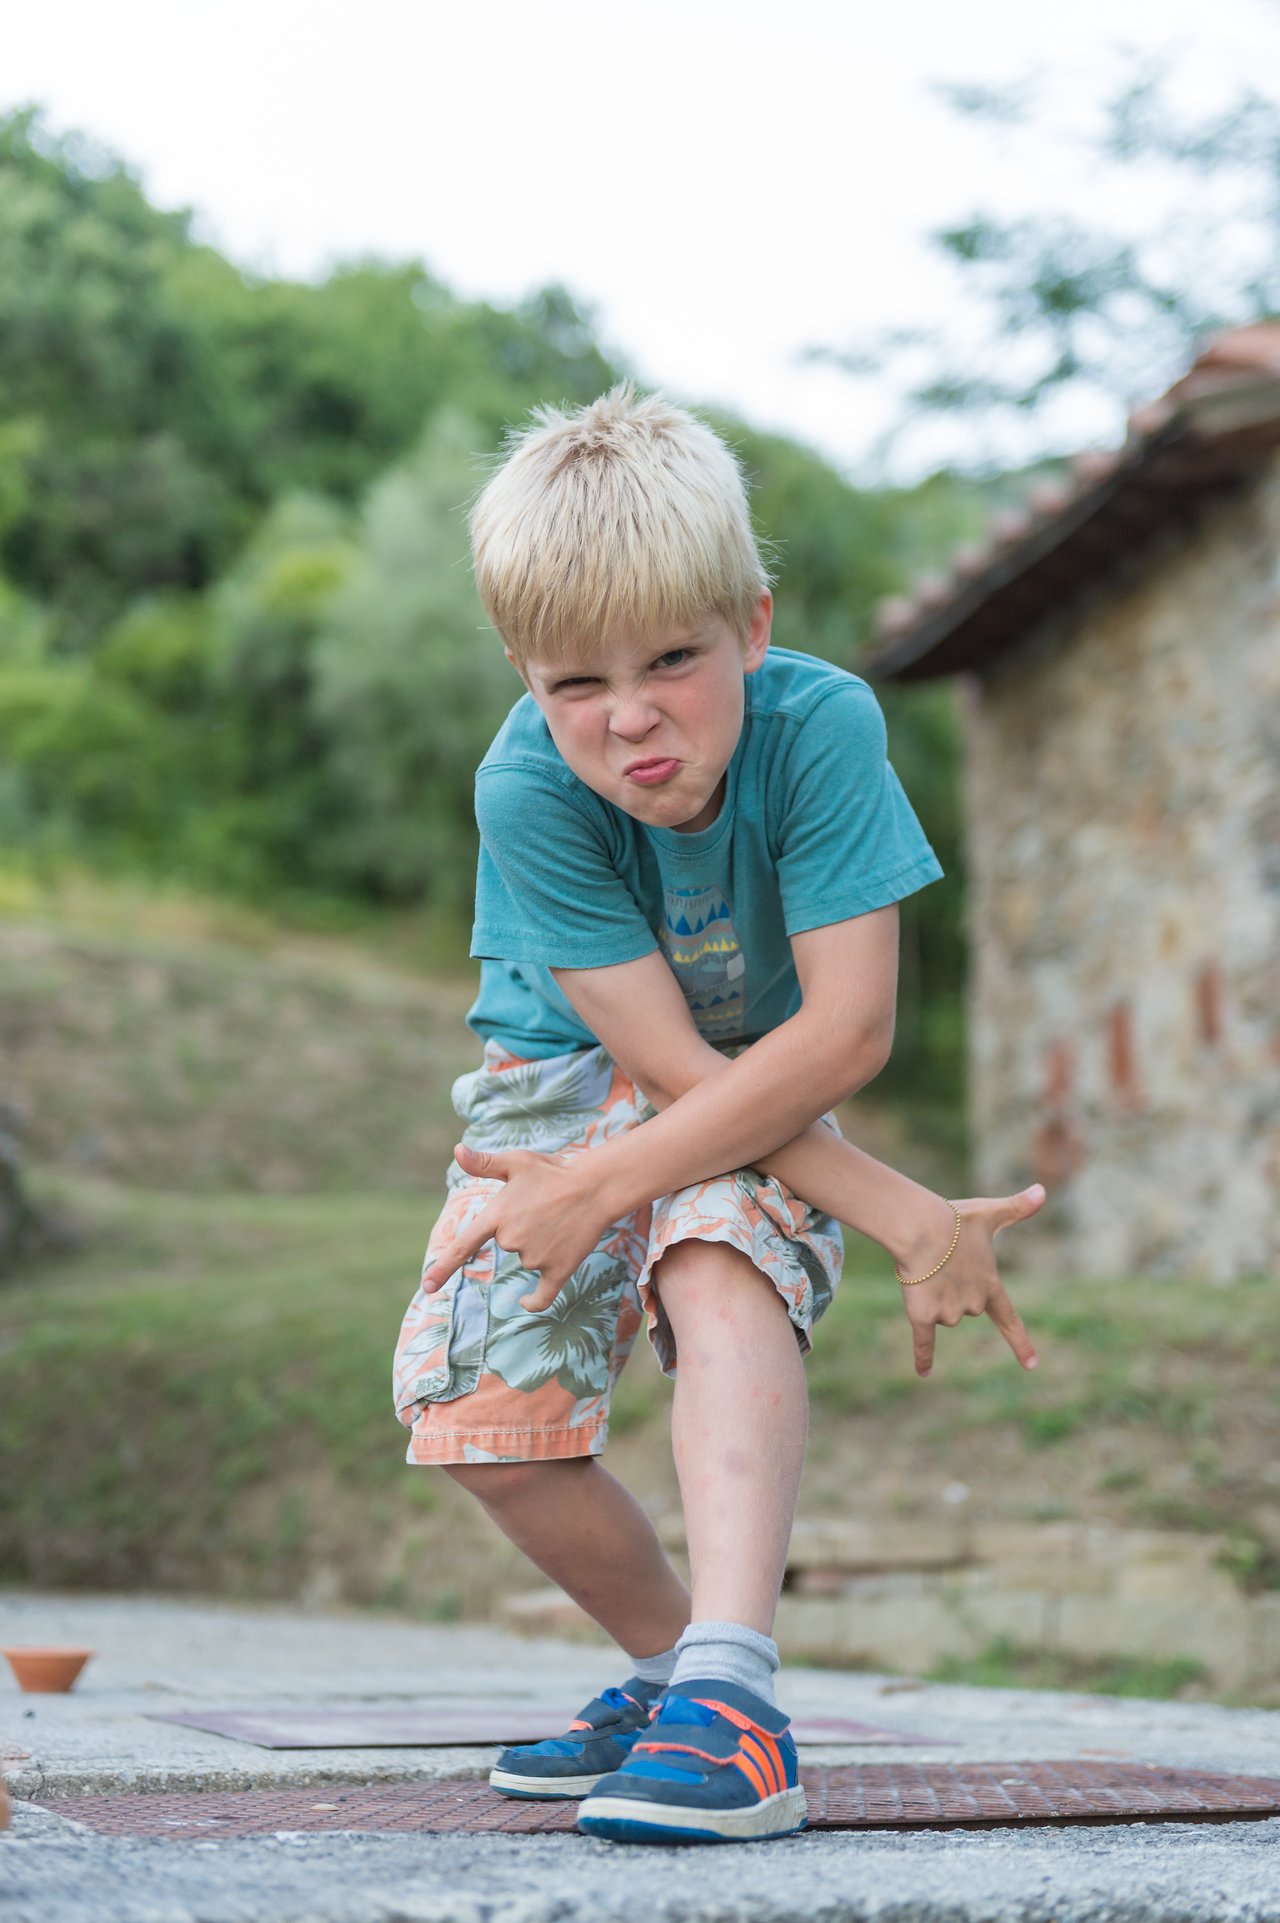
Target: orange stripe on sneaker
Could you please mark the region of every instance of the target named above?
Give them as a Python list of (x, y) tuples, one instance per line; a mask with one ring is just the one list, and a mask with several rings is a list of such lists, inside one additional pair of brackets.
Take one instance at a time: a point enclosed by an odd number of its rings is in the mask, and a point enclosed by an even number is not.
[(741, 1750), (752, 1759), (770, 1782), (770, 1792), (782, 1789), (783, 1785), (779, 1778), (776, 1762), (765, 1746), (756, 1736), (754, 1732), (744, 1732), (741, 1741)]
[(755, 1762), (745, 1753), (740, 1752), (731, 1759), (732, 1766), (738, 1769), (754, 1787), (762, 1800), (768, 1797), (771, 1792), (761, 1771)]
[(770, 1772), (776, 1778), (779, 1790), (786, 1787), (786, 1775), (781, 1753), (775, 1738), (743, 1713), (724, 1703), (708, 1698), (699, 1698), (706, 1706), (723, 1715), (743, 1733), (744, 1741), (748, 1734), (763, 1750), (767, 1758)]
[(786, 1788), (786, 1768), (784, 1756), (777, 1738), (769, 1732), (763, 1732), (761, 1739), (767, 1746), (779, 1779), (779, 1789)]

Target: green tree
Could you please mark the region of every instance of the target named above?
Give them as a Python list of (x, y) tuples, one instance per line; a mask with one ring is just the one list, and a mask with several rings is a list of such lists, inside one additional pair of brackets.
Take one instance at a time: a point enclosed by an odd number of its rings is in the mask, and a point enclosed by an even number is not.
[(326, 615), (356, 558), (348, 513), (320, 496), (290, 495), (275, 503), (236, 565), (210, 597), (210, 696), (207, 721), (229, 735), (227, 787), (222, 804), (235, 823), (232, 839), (252, 848), (265, 874), (284, 886), (313, 887), (328, 878), (327, 843), (341, 827), (342, 803), (331, 776), (332, 731), (316, 707), (315, 651)]
[(209, 370), (167, 284), (166, 265), (186, 242), (186, 217), (157, 213), (122, 166), (81, 140), (51, 141), (42, 134), (34, 113), (0, 120), (0, 525), (5, 566), (19, 583), (67, 613), (73, 632), (90, 627), (101, 605), (116, 606), (142, 587), (166, 583), (197, 585), (207, 578), (213, 556), (226, 552), (236, 524), (235, 497), (185, 422), (204, 411)]
[(459, 300), (416, 263), (354, 262), (316, 285), (251, 277), (191, 236), (189, 214), (156, 211), (121, 160), (80, 136), (54, 136), (34, 110), (0, 117), (0, 566), (60, 615), (63, 646), (86, 647), (135, 596), (162, 588), (204, 588), (227, 568), (271, 501), (290, 491), (317, 492), (354, 504), (376, 477), (413, 445), (430, 415), (448, 399), (472, 415), (488, 443), (533, 401), (549, 395), (584, 400), (615, 377), (595, 339), (592, 318), (562, 288), (546, 288), (511, 311)]
[(481, 479), (475, 424), (451, 411), (435, 417), (414, 453), (373, 488), (364, 511), (355, 562), (329, 606), (315, 657), (315, 710), (331, 742), (329, 769), (345, 802), (324, 849), (333, 882), (381, 897), (423, 899), (461, 915), (469, 911), (477, 855), (472, 803), (473, 772), (496, 728), (522, 690), (480, 608), (468, 565), (465, 510)]
[(786, 437), (761, 433), (735, 418), (715, 414), (714, 424), (739, 454), (749, 481), (753, 515), (772, 564), (777, 600), (774, 642), (817, 654), (846, 667), (852, 666), (859, 632), (879, 599), (900, 585), (889, 537), (890, 519), (881, 495), (854, 488), (817, 454)]

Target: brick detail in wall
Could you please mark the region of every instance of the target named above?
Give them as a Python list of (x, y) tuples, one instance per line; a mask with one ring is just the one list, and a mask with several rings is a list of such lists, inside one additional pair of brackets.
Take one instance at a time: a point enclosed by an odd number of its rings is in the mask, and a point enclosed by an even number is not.
[(1075, 1054), (1071, 1043), (1058, 1039), (1049, 1044), (1044, 1053), (1044, 1090), (1042, 1100), (1043, 1119), (1032, 1140), (1033, 1179), (1042, 1183), (1050, 1191), (1061, 1187), (1081, 1168), (1086, 1158), (1084, 1137), (1077, 1121), (1067, 1111), (1075, 1081)]
[(1107, 1056), (1110, 1087), (1125, 1107), (1136, 1107), (1139, 1102), (1132, 1010), (1127, 1000), (1113, 1004), (1107, 1018)]
[(1195, 998), (1198, 1038), (1205, 1044), (1216, 1045), (1222, 1041), (1222, 977), (1220, 965), (1215, 959), (1202, 964), (1195, 978)]
[(1069, 1096), (1074, 1085), (1075, 1071), (1074, 1052), (1069, 1042), (1057, 1040), (1050, 1044), (1046, 1051), (1045, 1060), (1046, 1067), (1044, 1100), (1047, 1107), (1055, 1108)]

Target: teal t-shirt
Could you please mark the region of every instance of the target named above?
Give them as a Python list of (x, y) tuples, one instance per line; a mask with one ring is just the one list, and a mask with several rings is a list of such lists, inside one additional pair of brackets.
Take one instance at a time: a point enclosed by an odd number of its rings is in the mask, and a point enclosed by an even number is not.
[(481, 837), (471, 955), (482, 959), (480, 993), (467, 1018), (473, 1031), (526, 1058), (552, 1056), (596, 1042), (548, 971), (619, 964), (660, 949), (678, 977), (699, 1033), (716, 1045), (758, 1038), (795, 1014), (801, 1000), (788, 937), (888, 905), (940, 878), (943, 871), (887, 758), (885, 722), (876, 695), (862, 678), (801, 652), (771, 647), (757, 673), (746, 677), (744, 726), (729, 768), (721, 813), (710, 827), (692, 834), (648, 826), (596, 794), (566, 766), (531, 695), (518, 700), (476, 772), (476, 815)]

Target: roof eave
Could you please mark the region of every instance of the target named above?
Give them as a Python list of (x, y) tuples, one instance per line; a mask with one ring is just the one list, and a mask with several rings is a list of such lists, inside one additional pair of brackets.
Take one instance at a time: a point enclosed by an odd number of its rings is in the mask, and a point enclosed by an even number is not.
[(1026, 533), (997, 547), (988, 563), (859, 664), (859, 671), (873, 679), (915, 681), (978, 670), (1020, 643), (1084, 587), (1103, 580), (1121, 554), (1192, 498), (1236, 483), (1256, 472), (1280, 443), (1280, 380), (1272, 377), (1234, 382), (1189, 396), (1148, 432), (1132, 437), (1116, 455), (1110, 471), (1084, 486), (1060, 509), (1035, 521)]

